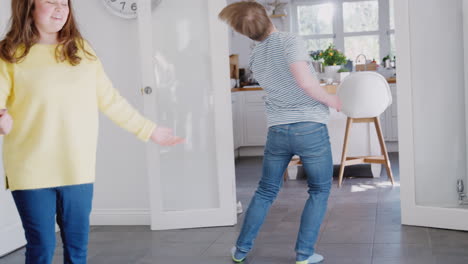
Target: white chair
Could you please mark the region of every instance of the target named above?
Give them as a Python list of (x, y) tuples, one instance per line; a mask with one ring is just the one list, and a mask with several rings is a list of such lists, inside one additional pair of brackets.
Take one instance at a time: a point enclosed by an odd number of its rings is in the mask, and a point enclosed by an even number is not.
[[(374, 163), (386, 165), (387, 174), (393, 186), (394, 181), (390, 163), (386, 147), (381, 128), (379, 116), (392, 104), (392, 97), (390, 88), (386, 79), (380, 74), (373, 72), (358, 72), (352, 74), (345, 78), (339, 87), (337, 93), (342, 102), (342, 113), (347, 116), (347, 120), (340, 170), (339, 175), (338, 186), (340, 187), (342, 183), (344, 170), (345, 166), (369, 163)], [(353, 123), (374, 123), (380, 144), (381, 152), (382, 156), (371, 156), (347, 157), (347, 149), (350, 130)]]

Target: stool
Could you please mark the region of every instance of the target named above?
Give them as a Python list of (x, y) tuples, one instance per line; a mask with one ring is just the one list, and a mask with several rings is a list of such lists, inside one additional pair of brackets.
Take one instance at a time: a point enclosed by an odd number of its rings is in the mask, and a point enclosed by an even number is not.
[[(379, 116), (392, 104), (392, 97), (390, 88), (386, 79), (380, 74), (373, 72), (357, 72), (351, 74), (345, 78), (338, 88), (338, 95), (342, 102), (342, 107), (341, 111), (348, 117), (346, 126), (339, 177), (337, 186), (341, 187), (343, 178), (344, 168), (347, 166), (368, 163), (374, 163), (386, 165), (387, 175), (393, 185), (394, 181), (390, 163), (381, 128)], [(374, 123), (381, 149), (381, 156), (370, 156), (348, 157), (347, 152), (350, 130), (353, 123)]]
[[(339, 174), (338, 186), (341, 187), (343, 179), (344, 169), (347, 166), (360, 164), (373, 163), (381, 164), (385, 165), (388, 177), (393, 185), (394, 181), (393, 175), (389, 158), (385, 143), (381, 129), (380, 121), (379, 117), (367, 118), (349, 118), (348, 116), (347, 121), (346, 128), (343, 147), (342, 156)], [(350, 131), (353, 123), (374, 123), (377, 133), (382, 155), (380, 156), (371, 156), (349, 157), (347, 155), (347, 149)]]

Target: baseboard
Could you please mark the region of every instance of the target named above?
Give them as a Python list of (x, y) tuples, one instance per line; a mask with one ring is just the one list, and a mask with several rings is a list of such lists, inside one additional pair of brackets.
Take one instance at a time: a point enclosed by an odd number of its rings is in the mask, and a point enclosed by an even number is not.
[(240, 148), (238, 148), (234, 150), (234, 155), (235, 159), (236, 159), (240, 157), (240, 153), (238, 152), (240, 152)]
[(387, 152), (399, 152), (399, 150), (398, 141), (386, 141), (385, 143), (387, 148)]
[(238, 156), (241, 157), (261, 156), (265, 155), (264, 154), (264, 146), (255, 146), (253, 147), (242, 147), (238, 148)]
[(1, 257), (10, 253), (24, 246), (26, 243), (24, 235), (24, 231), (22, 226), (21, 223), (16, 223), (18, 224), (15, 224), (4, 227), (3, 226), (0, 230), (1, 239), (0, 237), (0, 257)]
[(149, 209), (94, 209), (91, 214), (90, 221), (91, 225), (151, 225), (151, 220), (150, 213)]

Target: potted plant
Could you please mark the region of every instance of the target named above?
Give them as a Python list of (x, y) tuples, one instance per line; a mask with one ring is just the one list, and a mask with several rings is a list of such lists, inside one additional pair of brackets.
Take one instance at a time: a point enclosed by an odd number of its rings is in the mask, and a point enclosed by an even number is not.
[(391, 59), (390, 54), (386, 56), (385, 56), (382, 61), (382, 66), (385, 68), (390, 68)]
[(347, 63), (347, 60), (345, 55), (338, 50), (337, 50), (333, 44), (330, 44), (328, 48), (322, 52), (320, 56), (323, 60), (323, 62), (325, 66), (325, 72), (329, 78), (337, 79), (335, 77), (335, 76), (338, 71), (342, 66), (343, 65)]
[(316, 72), (321, 73), (324, 71), (323, 68), (323, 59), (321, 59), (321, 54), (324, 52), (321, 50), (317, 50), (319, 51), (314, 51), (310, 53), (310, 56), (312, 60), (312, 65), (313, 65)]

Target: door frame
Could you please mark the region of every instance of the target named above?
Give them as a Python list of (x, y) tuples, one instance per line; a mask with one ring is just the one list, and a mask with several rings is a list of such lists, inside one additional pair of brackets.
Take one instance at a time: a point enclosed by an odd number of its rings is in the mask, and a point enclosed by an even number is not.
[[(397, 98), (398, 102), (398, 117), (399, 149), (401, 204), (401, 216), (402, 224), (407, 225), (432, 227), (439, 228), (461, 230), (468, 230), (468, 224), (465, 219), (468, 219), (468, 210), (460, 208), (448, 208), (425, 206), (416, 204), (415, 185), (414, 146), (413, 114), (412, 101), (413, 95), (412, 91), (411, 52), (410, 24), (409, 9), (409, 1), (405, 0), (395, 0), (395, 8), (399, 13), (399, 19), (395, 19), (396, 25), (396, 44), (399, 58), (397, 70), (398, 82)], [(464, 10), (467, 10), (468, 5), (467, 0), (464, 0)], [(465, 32), (465, 39), (468, 38)]]
[[(211, 82), (214, 88), (214, 119), (216, 139), (216, 159), (217, 165), (219, 208), (184, 211), (176, 211), (164, 212), (161, 196), (163, 187), (161, 182), (160, 161), (159, 153), (161, 149), (155, 144), (148, 144), (146, 149), (147, 157), (147, 170), (150, 198), (151, 230), (160, 230), (222, 226), (231, 226), (237, 224), (236, 203), (236, 197), (233, 136), (232, 116), (229, 72), (229, 62), (228, 35), (227, 26), (218, 19), (217, 15), (226, 5), (226, 1), (214, 0), (207, 0), (208, 4), (209, 24), (211, 52), (212, 77)], [(139, 0), (138, 19), (140, 42), (140, 57), (142, 61), (142, 69), (153, 69), (152, 56), (145, 56), (149, 50), (153, 54), (153, 40), (151, 27), (152, 17), (150, 0)], [(156, 104), (157, 92), (149, 95), (144, 95), (144, 111), (146, 116), (154, 120), (158, 120), (158, 116)], [(155, 87), (154, 70), (148, 71), (142, 70), (142, 78), (143, 86)]]

